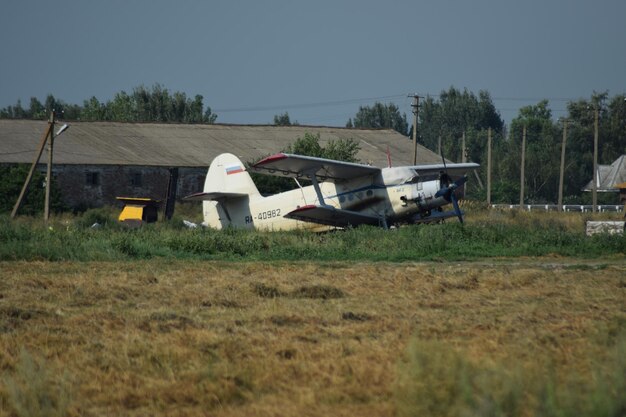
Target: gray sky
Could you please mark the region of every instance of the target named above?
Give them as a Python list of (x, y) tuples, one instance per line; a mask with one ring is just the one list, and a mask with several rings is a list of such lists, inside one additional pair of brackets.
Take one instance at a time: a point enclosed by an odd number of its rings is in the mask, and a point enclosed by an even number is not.
[(482, 89), (488, 90), (506, 122), (516, 115), (518, 108), (548, 98), (555, 117), (565, 115), (566, 99), (587, 98), (595, 91), (609, 90), (610, 95), (626, 93), (626, 1), (622, 0), (433, 0), (429, 1), (311, 0), (257, 1), (144, 0), (4, 0), (0, 11), (0, 35), (3, 57), (0, 67), (0, 108), (15, 104), (19, 98), (26, 108), (32, 95), (43, 101), (48, 93), (66, 102), (80, 104), (93, 95), (105, 102), (122, 89), (130, 93), (135, 86), (159, 83), (171, 91), (182, 91), (191, 97), (200, 93), (222, 123), (272, 123), (274, 115), (285, 111), (302, 124), (343, 126), (361, 105), (372, 105), (375, 100), (395, 103), (410, 117), (409, 93), (436, 94), (452, 86), (477, 93)]

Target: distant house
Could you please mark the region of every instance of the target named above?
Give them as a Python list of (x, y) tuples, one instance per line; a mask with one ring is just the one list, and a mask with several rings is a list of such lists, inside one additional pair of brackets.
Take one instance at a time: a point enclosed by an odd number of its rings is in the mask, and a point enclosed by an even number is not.
[[(623, 155), (618, 158), (610, 165), (598, 165), (597, 176), (597, 192), (620, 192), (618, 185), (622, 183), (626, 182), (626, 155)], [(583, 191), (592, 191), (593, 187), (593, 178), (583, 189)]]
[[(233, 153), (244, 162), (251, 162), (284, 149), (306, 133), (319, 134), (322, 145), (331, 140), (352, 139), (360, 144), (358, 156), (362, 162), (382, 167), (387, 165), (387, 148), (395, 165), (408, 165), (412, 163), (413, 144), (410, 140), (393, 130), (351, 129), (333, 127), (172, 124), (99, 122), (69, 122), (71, 127), (54, 141), (53, 181), (59, 186), (64, 204), (73, 208), (86, 208), (118, 204), (116, 196), (145, 197), (161, 200), (166, 199), (169, 180), (174, 179), (177, 199), (202, 190), (207, 169), (214, 157), (225, 152)], [(40, 138), (47, 126), (46, 121), (18, 120), (0, 120), (0, 164), (31, 164), (39, 145)], [(418, 151), (418, 163), (439, 163), (441, 157), (420, 145)], [(44, 172), (47, 159), (47, 152), (42, 155), (39, 168)]]

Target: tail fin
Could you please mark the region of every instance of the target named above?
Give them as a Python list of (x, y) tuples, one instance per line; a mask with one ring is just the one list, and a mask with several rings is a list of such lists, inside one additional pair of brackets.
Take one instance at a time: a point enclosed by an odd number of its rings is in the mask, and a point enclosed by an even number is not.
[(223, 193), (242, 194), (250, 196), (260, 195), (258, 190), (251, 178), (244, 165), (236, 156), (229, 153), (225, 153), (218, 156), (212, 161), (207, 174), (204, 187), (204, 193)]
[(250, 175), (246, 170), (244, 164), (235, 156), (229, 153), (218, 155), (211, 163), (206, 178), (203, 192), (190, 197), (196, 200), (203, 200), (203, 213), (205, 225), (219, 229), (231, 226), (253, 228), (252, 222), (245, 220), (251, 218), (250, 209), (250, 201), (260, 196), (259, 192)]

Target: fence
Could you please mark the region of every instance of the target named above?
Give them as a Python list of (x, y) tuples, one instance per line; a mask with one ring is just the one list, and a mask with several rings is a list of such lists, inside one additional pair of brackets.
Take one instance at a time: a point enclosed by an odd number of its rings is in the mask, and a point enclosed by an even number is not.
[[(534, 205), (528, 204), (522, 205), (524, 211), (558, 211), (558, 205), (552, 204), (539, 205), (539, 204)], [(593, 205), (570, 205), (562, 205), (562, 207), (564, 212), (593, 212)], [(624, 206), (620, 205), (597, 205), (598, 212), (624, 212)], [(504, 210), (511, 209), (520, 209), (520, 204), (491, 204), (491, 208)]]

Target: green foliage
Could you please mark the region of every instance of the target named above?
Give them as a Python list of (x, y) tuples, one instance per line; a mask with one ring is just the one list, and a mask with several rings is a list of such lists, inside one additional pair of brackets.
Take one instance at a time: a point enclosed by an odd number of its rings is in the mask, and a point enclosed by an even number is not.
[[(525, 173), (525, 203), (543, 202), (550, 201), (558, 192), (558, 186), (560, 151), (562, 136), (559, 131), (558, 125), (552, 121), (552, 117), (547, 100), (542, 100), (536, 105), (525, 106), (520, 109), (519, 114), (511, 123), (508, 151), (503, 155), (499, 164), (502, 175), (507, 178), (519, 178), (520, 174), (521, 153), (524, 125), (526, 128)], [(519, 202), (519, 195), (516, 201)]]
[[(487, 91), (481, 91), (477, 96), (466, 90), (462, 92), (452, 87), (447, 91), (442, 92), (437, 100), (429, 96), (423, 101), (420, 110), (419, 140), (428, 148), (436, 151), (441, 137), (443, 153), (448, 159), (459, 162), (462, 158), (461, 142), (462, 132), (466, 133), (466, 152), (467, 160), (481, 164), (478, 174), (486, 184), (487, 152), (487, 129), (492, 128), (492, 177), (494, 182), (492, 190), (492, 203), (519, 203), (521, 147), (523, 125), (527, 130), (527, 141), (525, 157), (525, 203), (555, 203), (558, 197), (558, 184), (563, 123), (555, 121), (547, 100), (540, 100), (537, 104), (522, 107), (509, 127), (507, 139), (503, 123)], [(623, 154), (626, 140), (626, 104), (624, 95), (618, 95), (609, 100), (608, 93), (593, 93), (590, 100), (579, 100), (568, 103), (568, 133), (566, 152), (564, 197), (568, 201), (580, 203), (591, 198), (581, 190), (593, 177), (593, 147), (594, 109), (599, 109), (599, 164), (609, 164)], [(486, 196), (486, 192), (470, 185), (472, 197)], [(507, 186), (498, 190), (498, 184)], [(512, 195), (515, 188), (518, 197)]]
[[(30, 167), (23, 165), (15, 165), (13, 166), (0, 166), (0, 213), (11, 213), (18, 198), (29, 171)], [(30, 185), (19, 211), (18, 214), (32, 215), (43, 211), (45, 196), (45, 175), (35, 169), (32, 177)], [(61, 201), (61, 194), (55, 182), (53, 180), (50, 196), (50, 205), (51, 211), (56, 212), (61, 211), (64, 207)]]
[(76, 218), (76, 226), (83, 228), (94, 227), (101, 227), (105, 226), (112, 227), (118, 227), (119, 225), (117, 220), (118, 210), (115, 210), (109, 207), (89, 209)]
[[(304, 137), (296, 139), (294, 143), (289, 145), (283, 152), (295, 154), (331, 159), (349, 162), (359, 162), (357, 155), (360, 148), (357, 141), (350, 139), (329, 140), (325, 147), (320, 144), (320, 134), (313, 134), (305, 132)], [(278, 177), (254, 173), (251, 173), (252, 178), (260, 193), (264, 195), (269, 195), (290, 190), (296, 188), (297, 184), (290, 178)], [(308, 184), (305, 180), (301, 184)]]
[(325, 158), (348, 162), (359, 162), (357, 155), (360, 148), (359, 143), (351, 139), (344, 140), (340, 138), (338, 141), (330, 140), (325, 148), (323, 153)]
[[(168, 223), (147, 224), (138, 229), (130, 229), (106, 222), (109, 217), (106, 213), (93, 211), (72, 221), (52, 223), (48, 229), (38, 220), (9, 221), (8, 216), (0, 219), (0, 260), (103, 260), (148, 259), (156, 257), (227, 260), (305, 260), (328, 261), (408, 261), (470, 259), (506, 256), (542, 256), (546, 254), (591, 258), (603, 256), (622, 255), (626, 253), (626, 237), (614, 235), (585, 236), (582, 230), (570, 230), (557, 222), (518, 218), (516, 224), (510, 224), (510, 219), (499, 220), (495, 217), (484, 221), (462, 226), (455, 222), (438, 225), (409, 226), (394, 230), (365, 227), (322, 234), (301, 231), (268, 233), (233, 229), (218, 231), (210, 229), (181, 229), (179, 225)], [(101, 227), (92, 229), (89, 223), (98, 217), (103, 222)]]
[(0, 110), (0, 118), (17, 119), (46, 119), (54, 108), (59, 119), (94, 121), (151, 122), (204, 123), (214, 124), (218, 116), (212, 112), (210, 107), (204, 108), (203, 95), (195, 95), (193, 99), (187, 97), (185, 93), (179, 92), (170, 93), (170, 91), (157, 83), (150, 88), (141, 85), (133, 89), (131, 94), (122, 91), (115, 94), (113, 100), (106, 102), (101, 102), (94, 96), (84, 101), (82, 106), (67, 104), (51, 95), (47, 96), (45, 104), (41, 104), (37, 98), (31, 97), (29, 109), (23, 109), (20, 101), (14, 106), (9, 106)]
[(357, 141), (350, 139), (329, 140), (325, 147), (320, 144), (320, 133), (314, 134), (306, 132), (303, 138), (297, 138), (295, 142), (287, 147), (283, 152), (330, 159), (348, 162), (358, 162), (357, 154), (360, 149)]
[(408, 125), (405, 114), (401, 115), (398, 107), (394, 103), (386, 104), (376, 102), (372, 107), (366, 106), (360, 106), (358, 111), (354, 118), (348, 121), (347, 127), (362, 128), (381, 128), (394, 129), (406, 137), (408, 134)]
[(298, 121), (291, 122), (288, 112), (283, 113), (285, 114), (275, 115), (274, 118), (273, 124), (279, 126), (286, 126), (299, 125)]
[(320, 134), (312, 134), (306, 131), (304, 137), (295, 139), (297, 140), (294, 143), (289, 145), (283, 152), (289, 153), (317, 157), (324, 157), (324, 149), (320, 143)]
[[(475, 162), (481, 163), (483, 159), (482, 152), (478, 152), (474, 149), (476, 144), (473, 140), (478, 133), (491, 128), (494, 133), (502, 132), (504, 124), (487, 91), (481, 90), (478, 96), (466, 89), (462, 92), (452, 86), (446, 91), (442, 91), (438, 100), (428, 96), (422, 103), (419, 114), (419, 130), (420, 142), (430, 149), (437, 150), (440, 136), (442, 140), (442, 150), (447, 159), (461, 161), (461, 134), (466, 131), (466, 145)], [(486, 142), (481, 139), (482, 149), (485, 149)]]

